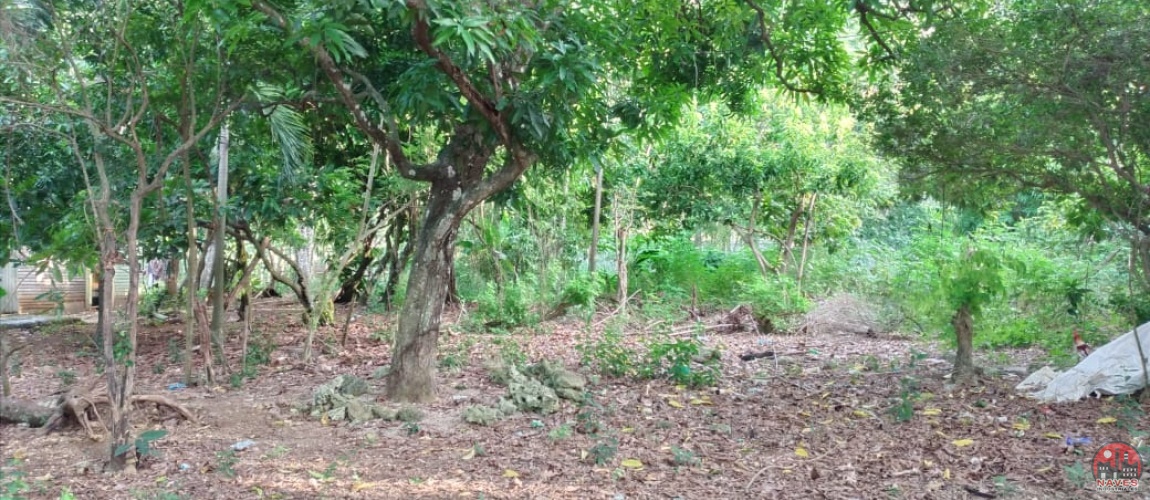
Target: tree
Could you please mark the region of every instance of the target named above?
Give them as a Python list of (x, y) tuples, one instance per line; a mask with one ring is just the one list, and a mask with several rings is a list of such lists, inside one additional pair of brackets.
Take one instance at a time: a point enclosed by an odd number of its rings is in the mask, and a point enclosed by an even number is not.
[[(763, 275), (791, 274), (801, 281), (808, 245), (815, 239), (831, 239), (845, 235), (859, 223), (861, 211), (880, 204), (889, 195), (878, 190), (884, 176), (893, 181), (893, 172), (874, 155), (858, 125), (843, 107), (789, 102), (777, 95), (763, 95), (752, 100), (757, 111), (734, 115), (720, 103), (701, 104), (676, 128), (664, 136), (652, 167), (644, 170), (643, 201), (664, 229), (697, 229), (710, 224), (724, 224), (732, 228), (753, 254)], [(773, 241), (779, 255), (767, 258), (759, 247), (762, 239)], [(816, 217), (816, 208), (825, 206), (822, 217)]]
[(1103, 219), (1113, 222), (1131, 241), (1135, 274), (1140, 274), (1144, 290), (1150, 291), (1150, 169), (1145, 168), (1150, 154), (1150, 91), (1150, 62), (1143, 49), (1150, 44), (1150, 8), (1144, 2), (1080, 0), (1052, 3), (1020, 0), (996, 3), (994, 9), (978, 8), (942, 20), (899, 60), (897, 85), (875, 90), (862, 109), (877, 123), (882, 150), (905, 159), (907, 180), (938, 197), (984, 207), (1002, 199), (1008, 193), (1032, 188), (1074, 199), (1079, 211), (1094, 214), (1079, 219)]
[[(43, 121), (21, 123), (39, 134), (59, 140), (72, 158), (71, 168), (82, 176), (84, 190), (66, 194), (89, 215), (99, 258), (100, 284), (99, 336), (102, 340), (110, 411), (110, 469), (126, 468), (131, 457), (129, 416), (134, 388), (140, 265), (139, 236), (146, 200), (162, 188), (167, 171), (235, 109), (240, 101), (230, 99), (230, 90), (221, 83), (211, 91), (197, 90), (201, 109), (171, 107), (161, 96), (175, 87), (191, 93), (190, 86), (177, 87), (165, 78), (171, 74), (192, 78), (166, 49), (174, 38), (196, 44), (195, 38), (172, 37), (184, 23), (196, 24), (197, 18), (171, 9), (168, 4), (133, 4), (108, 3), (96, 5), (54, 5), (42, 10), (52, 28), (41, 31), (0, 30), (6, 75), (21, 83), (0, 94), (0, 105), (21, 111), (13, 116), (43, 115)], [(113, 303), (112, 284), (117, 264), (126, 261), (130, 272), (127, 302), (122, 307), (126, 324), (117, 329), (114, 312), (121, 306)], [(175, 133), (160, 124), (178, 122), (170, 114), (194, 113), (189, 137), (168, 141)], [(207, 61), (217, 69), (223, 67), (222, 53)]]
[[(434, 397), (434, 368), (440, 317), (452, 268), (455, 238), (462, 218), (483, 201), (511, 186), (534, 163), (566, 168), (577, 157), (602, 148), (622, 125), (653, 131), (672, 121), (694, 89), (707, 89), (738, 101), (759, 84), (776, 84), (795, 92), (836, 98), (845, 95), (852, 59), (840, 34), (857, 17), (868, 51), (859, 59), (875, 68), (890, 55), (892, 45), (906, 30), (887, 31), (885, 40), (877, 29), (906, 28), (906, 19), (931, 8), (930, 2), (857, 2), (830, 6), (799, 4), (763, 5), (753, 1), (718, 0), (685, 6), (658, 1), (601, 0), (570, 5), (566, 2), (453, 2), (426, 0), (391, 3), (375, 1), (280, 5), (258, 0), (250, 4), (258, 16), (239, 9), (239, 4), (223, 4), (234, 11), (233, 31), (260, 34), (249, 26), (266, 20), (307, 51), (361, 131), (389, 154), (399, 175), (431, 185), (413, 252), (406, 302), (402, 309), (387, 392), (397, 400), (428, 401)], [(438, 145), (434, 154), (422, 156), (413, 150), (411, 138), (431, 133)]]

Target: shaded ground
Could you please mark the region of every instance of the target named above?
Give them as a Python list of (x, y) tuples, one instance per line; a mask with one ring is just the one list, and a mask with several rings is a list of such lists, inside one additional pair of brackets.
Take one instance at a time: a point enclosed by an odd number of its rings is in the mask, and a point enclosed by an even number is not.
[[(0, 425), (0, 446), (9, 483), (18, 471), (32, 498), (55, 498), (65, 486), (81, 498), (222, 498), (939, 498), (1082, 498), (1112, 496), (1081, 487), (1076, 481), (1092, 480), (1088, 469), (1097, 444), (1067, 452), (1064, 436), (1089, 436), (1097, 442), (1135, 441), (1134, 429), (1148, 429), (1144, 409), (1131, 402), (1108, 399), (1049, 406), (1014, 397), (1011, 390), (1021, 377), (1000, 371), (975, 387), (955, 387), (944, 377), (951, 367), (935, 346), (898, 337), (824, 333), (790, 336), (762, 336), (746, 333), (711, 335), (704, 342), (724, 348), (720, 388), (690, 389), (659, 381), (601, 380), (592, 388), (593, 404), (582, 407), (565, 402), (562, 411), (548, 416), (519, 414), (486, 428), (464, 423), (459, 415), (469, 404), (494, 402), (506, 390), (489, 381), (483, 364), (493, 356), (522, 353), (531, 359), (561, 359), (576, 367), (585, 323), (572, 319), (549, 323), (511, 335), (464, 334), (454, 325), (443, 338), (444, 364), (459, 367), (442, 371), (438, 403), (423, 408), (424, 419), (414, 426), (396, 422), (327, 425), (293, 411), (317, 385), (345, 372), (366, 378), (389, 357), (387, 317), (367, 316), (354, 320), (346, 349), (335, 349), (307, 367), (296, 365), (303, 330), (290, 306), (265, 304), (256, 330), (280, 346), (255, 378), (236, 388), (226, 381), (214, 388), (165, 389), (180, 377), (181, 323), (150, 326), (141, 338), (139, 393), (162, 393), (192, 408), (202, 418), (196, 425), (145, 411), (137, 429), (164, 428), (171, 434), (154, 444), (162, 456), (147, 460), (133, 476), (113, 476), (98, 472), (108, 445), (90, 441), (79, 428), (43, 436), (35, 429)], [(26, 340), (37, 334), (38, 349), (22, 351), (13, 396), (48, 400), (66, 381), (98, 377), (85, 327), (75, 325), (14, 332)], [(983, 364), (1026, 368), (1034, 352), (993, 353)], [(779, 353), (778, 364), (770, 357), (744, 362), (738, 355), (765, 349)], [(256, 442), (249, 450), (229, 452), (229, 446), (246, 438)], [(600, 426), (598, 436), (565, 429)], [(625, 339), (639, 343), (642, 335), (632, 332)]]

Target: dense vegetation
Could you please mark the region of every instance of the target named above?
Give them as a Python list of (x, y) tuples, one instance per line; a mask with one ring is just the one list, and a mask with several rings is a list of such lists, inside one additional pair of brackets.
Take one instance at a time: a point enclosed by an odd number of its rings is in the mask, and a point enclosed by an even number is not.
[[(565, 315), (588, 317), (595, 310), (679, 320), (697, 312), (749, 307), (761, 328), (790, 334), (814, 303), (847, 293), (876, 311), (878, 327), (956, 342), (958, 376), (973, 373), (971, 348), (1040, 345), (1060, 364), (1073, 357), (1072, 329), (1097, 345), (1150, 319), (1150, 64), (1150, 7), (1138, 1), (902, 1), (804, 2), (609, 0), (582, 2), (299, 1), (75, 2), (0, 0), (0, 149), (5, 217), (0, 218), (0, 261), (45, 262), (68, 272), (95, 269), (109, 294), (116, 264), (128, 264), (133, 286), (126, 304), (101, 308), (100, 337), (112, 406), (110, 456), (123, 461), (135, 368), (138, 317), (159, 308), (182, 309), (186, 324), (185, 382), (216, 377), (223, 313), (262, 293), (296, 298), (311, 332), (301, 355), (309, 362), (318, 327), (332, 322), (336, 300), (399, 315), (387, 391), (397, 401), (433, 400), (443, 308), (463, 305), (465, 328), (506, 332)], [(673, 378), (687, 384), (713, 384), (709, 374), (681, 369), (699, 350), (688, 337), (652, 343), (645, 359), (608, 336), (582, 345), (588, 363), (609, 374)], [(169, 287), (139, 288), (141, 267), (155, 259), (185, 271)]]

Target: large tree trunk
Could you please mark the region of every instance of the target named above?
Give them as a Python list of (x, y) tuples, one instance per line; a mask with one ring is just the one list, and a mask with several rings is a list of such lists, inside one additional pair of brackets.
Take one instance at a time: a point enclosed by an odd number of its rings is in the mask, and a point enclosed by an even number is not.
[(954, 364), (954, 375), (955, 379), (968, 377), (975, 374), (975, 370), (973, 362), (973, 323), (972, 312), (968, 304), (963, 304), (956, 312), (952, 318), (952, 323), (957, 339), (957, 351)]
[(435, 398), (435, 371), (439, 330), (442, 314), (448, 293), (448, 282), (453, 264), (454, 246), (459, 226), (465, 214), (461, 207), (452, 200), (452, 191), (446, 186), (433, 185), (422, 225), (417, 233), (413, 259), (395, 341), (392, 367), (387, 386), (388, 396), (399, 401), (428, 402)]

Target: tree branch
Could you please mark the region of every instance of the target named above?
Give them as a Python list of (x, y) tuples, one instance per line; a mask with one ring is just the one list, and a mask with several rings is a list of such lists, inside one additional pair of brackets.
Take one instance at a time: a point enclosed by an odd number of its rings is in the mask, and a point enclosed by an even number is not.
[(428, 8), (423, 0), (407, 0), (407, 6), (414, 15), (414, 22), (411, 32), (418, 48), (426, 54), (436, 60), (437, 67), (449, 77), (471, 105), (475, 106), (500, 137), (501, 142), (508, 148), (512, 147), (512, 135), (510, 129), (495, 106), (486, 96), (481, 93), (462, 69), (451, 60), (447, 54), (433, 46), (430, 37), (430, 29), (427, 18)]
[(789, 91), (797, 93), (801, 93), (816, 94), (820, 93), (820, 89), (799, 86), (788, 80), (785, 74), (784, 63), (781, 52), (776, 48), (771, 37), (773, 29), (768, 26), (766, 19), (767, 15), (764, 9), (753, 0), (745, 0), (748, 5), (756, 12), (757, 19), (760, 29), (760, 38), (763, 43), (767, 47), (768, 53), (774, 64), (774, 73), (780, 84)]
[[(406, 176), (408, 172), (415, 170), (415, 166), (408, 159), (396, 137), (372, 123), (344, 77), (342, 72), (328, 51), (320, 44), (309, 44), (306, 39), (300, 39), (299, 45), (311, 51), (321, 69), (335, 87), (340, 98), (351, 114), (356, 125), (368, 138), (388, 151), (401, 174)], [(262, 0), (256, 0), (251, 3), (253, 8), (267, 16), (280, 29), (290, 34), (290, 26), (286, 18), (268, 3)], [(386, 109), (381, 109), (381, 113), (388, 114)], [(394, 120), (389, 115), (388, 120)]]

